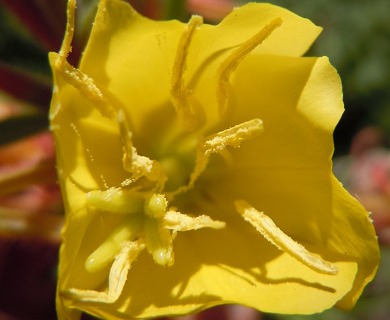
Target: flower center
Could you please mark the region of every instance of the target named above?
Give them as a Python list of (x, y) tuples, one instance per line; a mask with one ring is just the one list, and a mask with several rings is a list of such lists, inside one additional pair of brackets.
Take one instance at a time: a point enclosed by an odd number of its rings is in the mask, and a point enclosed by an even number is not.
[(190, 176), (191, 170), (188, 165), (185, 161), (176, 156), (169, 156), (162, 158), (159, 162), (161, 166), (163, 171), (167, 177), (167, 181), (164, 189), (169, 192), (171, 192), (187, 184)]
[[(169, 202), (174, 199), (175, 195), (184, 193), (195, 186), (195, 182), (206, 169), (211, 155), (224, 153), (228, 147), (238, 148), (242, 142), (258, 136), (262, 131), (262, 120), (253, 119), (206, 137), (201, 137), (196, 141), (193, 135), (188, 136), (176, 144), (168, 144), (170, 148), (162, 148), (165, 152), (155, 160), (138, 154), (133, 142), (129, 116), (121, 106), (108, 99), (91, 77), (70, 65), (66, 60), (73, 34), (75, 1), (69, 1), (67, 34), (60, 52), (54, 65), (55, 70), (71, 85), (75, 87), (81, 94), (94, 104), (101, 114), (118, 124), (123, 147), (123, 166), (129, 177), (118, 186), (86, 192), (86, 205), (101, 214), (115, 214), (124, 216), (122, 221), (86, 259), (85, 267), (88, 272), (96, 272), (111, 264), (107, 290), (103, 292), (92, 290), (71, 288), (65, 293), (74, 296), (77, 300), (110, 303), (115, 302), (122, 292), (130, 267), (142, 250), (146, 249), (158, 265), (167, 266), (174, 264), (173, 241), (179, 231), (183, 232), (203, 228), (221, 229), (225, 226), (224, 222), (216, 221), (207, 216), (202, 215), (192, 216), (184, 214), (169, 206)], [(192, 37), (202, 23), (202, 18), (194, 16), (187, 25), (180, 39), (172, 72), (171, 101), (184, 128), (193, 133), (200, 128), (204, 119), (188, 86), (189, 80), (185, 75), (188, 54)], [(274, 224), (272, 220), (245, 202), (236, 201), (237, 211), (273, 244), (299, 261), (318, 272), (333, 274), (338, 271), (333, 265), (310, 253), (302, 246), (296, 243)], [(230, 76), (242, 60), (281, 24), (281, 19), (277, 18), (247, 41), (238, 46), (220, 66), (218, 70), (217, 98), (221, 116), (225, 113)]]

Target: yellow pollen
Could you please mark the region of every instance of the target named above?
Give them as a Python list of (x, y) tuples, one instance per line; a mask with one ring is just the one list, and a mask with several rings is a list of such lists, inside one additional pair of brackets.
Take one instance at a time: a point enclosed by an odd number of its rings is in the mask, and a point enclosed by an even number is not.
[(233, 127), (223, 131), (217, 133), (206, 138), (203, 148), (204, 148), (204, 154), (207, 156), (212, 153), (217, 153), (225, 149), (229, 146), (236, 148), (240, 145), (243, 141), (248, 140), (256, 136), (262, 132), (263, 128), (263, 122), (259, 119), (252, 119), (252, 120), (239, 124)]

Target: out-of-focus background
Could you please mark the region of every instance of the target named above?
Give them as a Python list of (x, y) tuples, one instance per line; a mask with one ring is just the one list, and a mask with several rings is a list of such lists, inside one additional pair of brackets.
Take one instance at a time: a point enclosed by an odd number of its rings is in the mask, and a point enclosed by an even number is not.
[[(47, 58), (48, 51), (59, 51), (65, 26), (66, 0), (0, 0), (0, 320), (55, 320), (55, 300), (56, 270), (63, 213), (60, 193), (56, 181), (54, 146), (48, 127), (47, 115), (51, 96), (51, 76)], [(346, 111), (335, 131), (334, 172), (343, 183), (371, 212), (381, 245), (382, 261), (377, 277), (367, 288), (355, 308), (348, 312), (332, 309), (318, 315), (304, 316), (287, 316), (263, 314), (238, 306), (218, 307), (185, 319), (241, 320), (268, 319), (291, 320), (303, 319), (356, 320), (361, 319), (384, 320), (390, 319), (390, 123), (390, 26), (389, 22), (390, 0), (272, 0), (266, 1), (285, 7), (323, 27), (324, 31), (307, 55), (328, 56), (342, 77)], [(235, 6), (243, 4), (248, 1), (212, 0), (128, 0), (144, 15), (157, 19), (175, 18), (185, 22), (192, 13), (202, 14), (208, 23), (217, 23)], [(77, 30), (71, 61), (76, 65), (85, 44), (98, 0), (78, 0)]]

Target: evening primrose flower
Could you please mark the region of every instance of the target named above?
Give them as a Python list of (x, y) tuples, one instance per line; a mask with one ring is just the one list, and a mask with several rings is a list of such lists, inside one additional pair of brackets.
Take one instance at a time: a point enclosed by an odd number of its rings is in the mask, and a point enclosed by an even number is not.
[(88, 44), (79, 67), (67, 63), (74, 27), (75, 0), (70, 0), (68, 6), (68, 25), (61, 52), (49, 54), (55, 82), (50, 118), (57, 145), (59, 177), (66, 207), (66, 219), (60, 256), (58, 292), (58, 314), (61, 319), (77, 319), (82, 311), (110, 319), (142, 318), (186, 314), (223, 303), (238, 303), (269, 312), (305, 314), (319, 312), (336, 304), (344, 308), (352, 307), (366, 285), (374, 276), (378, 262), (378, 245), (372, 224), (364, 208), (345, 191), (332, 174), (331, 159), (333, 149), (332, 132), (343, 110), (340, 80), (327, 58), (301, 58), (321, 29), (284, 9), (267, 4), (249, 4), (234, 10), (218, 26), (204, 24), (201, 17), (195, 16), (186, 24), (175, 21), (156, 22), (142, 17), (126, 3), (118, 0), (101, 0)]

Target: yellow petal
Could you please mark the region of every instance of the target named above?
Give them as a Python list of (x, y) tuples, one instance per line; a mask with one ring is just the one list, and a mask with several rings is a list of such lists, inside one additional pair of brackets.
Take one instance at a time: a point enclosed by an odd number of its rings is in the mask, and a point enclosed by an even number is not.
[[(81, 188), (90, 190), (107, 188), (117, 185), (126, 178), (126, 172), (123, 168), (122, 161), (122, 147), (119, 135), (119, 129), (116, 123), (102, 116), (91, 100), (81, 94), (80, 90), (67, 82), (61, 71), (54, 67), (58, 59), (58, 55), (51, 53), (50, 60), (53, 70), (55, 84), (51, 110), (51, 128), (57, 139), (57, 152), (60, 163), (61, 172)], [(106, 153), (108, 147), (110, 151), (110, 156)]]
[[(270, 213), (277, 226), (301, 243), (309, 243), (319, 249), (321, 255), (335, 255), (337, 261), (354, 261), (360, 266), (352, 289), (338, 304), (343, 307), (351, 308), (367, 282), (371, 280), (376, 271), (379, 258), (378, 246), (374, 229), (364, 208), (351, 196), (342, 187), (333, 176), (331, 168), (331, 158), (333, 151), (332, 132), (342, 112), (341, 87), (339, 78), (326, 58), (315, 59), (309, 58), (302, 59), (253, 55), (243, 62), (238, 69), (234, 80), (234, 95), (237, 111), (231, 115), (233, 120), (238, 121), (259, 117), (264, 121), (264, 132), (258, 139), (249, 141), (239, 149), (231, 152), (230, 163), (216, 162), (215, 167), (224, 165), (228, 168), (224, 177), (220, 179), (215, 179), (215, 173), (211, 172), (213, 179), (204, 179), (201, 185), (221, 203), (232, 198), (243, 198), (259, 210)], [(264, 94), (253, 95), (260, 87)], [(355, 268), (351, 263), (349, 273)], [(338, 281), (345, 281), (337, 275)]]
[[(242, 40), (251, 38), (256, 33), (271, 21), (276, 18), (281, 18), (283, 22), (281, 27), (271, 34), (267, 41), (257, 48), (255, 52), (266, 54), (293, 56), (297, 57), (303, 55), (312, 44), (318, 36), (322, 29), (316, 26), (309, 20), (298, 16), (290, 11), (280, 7), (265, 3), (256, 4), (250, 3), (240, 7), (236, 8), (228, 15), (223, 20), (217, 27), (207, 26), (209, 30), (199, 31), (198, 37), (197, 41), (210, 48), (209, 56), (223, 50), (235, 47), (243, 42)], [(204, 49), (202, 55), (206, 54)], [(229, 33), (229, 37), (224, 36)], [(199, 49), (203, 47), (199, 45)]]
[[(255, 118), (261, 118), (264, 124), (264, 131), (258, 140), (249, 141), (245, 148), (236, 153), (239, 166), (274, 168), (278, 167), (303, 168), (325, 168), (330, 172), (330, 163), (333, 150), (332, 133), (343, 111), (341, 84), (339, 76), (326, 58), (298, 58), (271, 56), (252, 55), (242, 62), (235, 74), (233, 82), (234, 89), (231, 93), (233, 110), (228, 121), (235, 123)], [(252, 94), (260, 89), (261, 94)]]
[[(307, 313), (320, 312), (330, 307), (350, 290), (357, 270), (356, 263), (347, 261), (333, 262), (339, 270), (339, 276), (319, 274), (306, 267), (287, 254), (282, 254), (265, 240), (259, 240), (258, 236), (246, 228), (246, 222), (230, 221), (226, 229), (218, 230), (218, 242), (214, 233), (204, 229), (191, 233), (180, 234), (176, 240), (175, 249), (175, 264), (168, 268), (158, 266), (146, 255), (141, 256), (130, 273), (122, 295), (111, 309), (90, 306), (85, 306), (85, 310), (112, 319), (126, 318), (129, 313), (134, 317), (144, 318), (170, 314), (180, 315), (224, 303), (239, 303), (265, 311), (283, 313)], [(222, 207), (218, 207), (224, 210), (224, 214), (233, 214)]]
[(80, 66), (81, 70), (93, 78), (99, 85), (103, 86), (126, 106), (124, 110), (132, 121), (131, 130), (137, 133), (141, 129), (147, 131), (143, 127), (146, 118), (152, 115), (154, 111), (167, 108), (166, 104), (169, 100), (172, 72), (176, 49), (181, 34), (184, 30), (184, 25), (176, 21), (172, 21), (161, 23), (144, 18), (135, 11), (126, 2), (111, 0), (99, 1), (99, 6), (90, 38)]
[[(253, 52), (269, 55), (300, 56), (308, 49), (322, 29), (317, 27), (308, 20), (301, 18), (285, 9), (268, 4), (259, 4), (249, 3), (234, 10), (217, 26), (204, 25), (194, 34), (188, 59), (192, 63), (188, 63), (187, 78), (188, 87), (192, 90), (192, 95), (196, 97), (198, 102), (205, 110), (209, 128), (219, 120), (220, 108), (218, 88), (223, 74), (219, 74), (218, 70), (228, 57), (251, 39), (256, 43), (256, 36), (269, 28), (271, 32), (264, 39), (260, 37), (256, 48), (253, 46)], [(276, 28), (271, 27), (274, 23), (281, 20), (281, 25)], [(229, 114), (230, 110), (223, 111)]]

